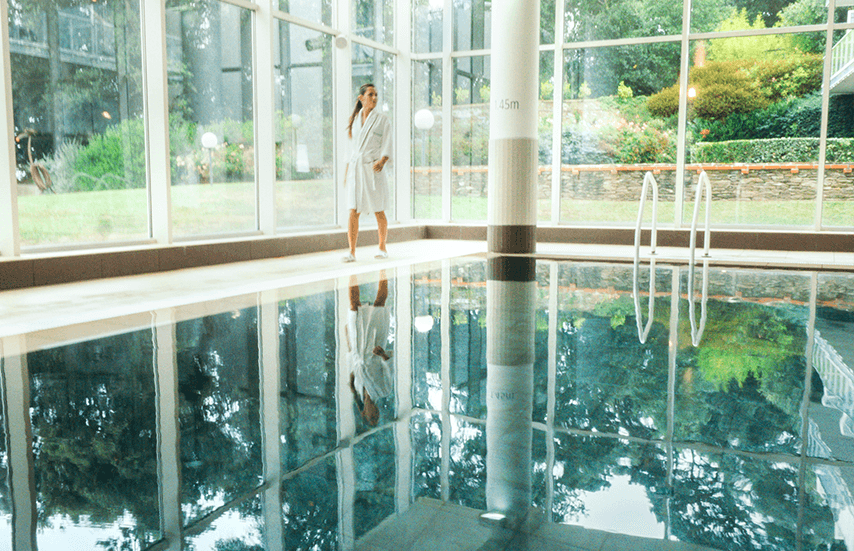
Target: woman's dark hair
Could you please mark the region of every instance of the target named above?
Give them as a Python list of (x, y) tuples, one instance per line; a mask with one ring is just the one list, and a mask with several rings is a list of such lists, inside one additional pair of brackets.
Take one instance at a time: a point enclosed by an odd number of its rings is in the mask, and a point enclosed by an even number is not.
[[(362, 103), (358, 98), (353, 112), (350, 117), (347, 128), (349, 137), (352, 138), (352, 126), (354, 122), (356, 117), (362, 108)], [(370, 87), (376, 87), (371, 83), (364, 83), (359, 89), (359, 96), (363, 95)]]

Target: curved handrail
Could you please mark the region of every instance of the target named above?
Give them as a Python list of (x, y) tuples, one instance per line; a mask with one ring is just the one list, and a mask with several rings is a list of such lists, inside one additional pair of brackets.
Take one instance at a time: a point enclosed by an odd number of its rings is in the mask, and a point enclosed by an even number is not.
[[(691, 228), (688, 276), (689, 315), (690, 319), (692, 342), (693, 346), (698, 347), (704, 331), (706, 322), (706, 308), (708, 293), (708, 265), (710, 244), (711, 185), (708, 175), (703, 170), (699, 177)], [(700, 322), (698, 328), (695, 318), (694, 283), (696, 266), (695, 261), (696, 234), (699, 210), (699, 206), (704, 194), (706, 201), (704, 236), (703, 275)]]
[(651, 171), (646, 171), (642, 188), (634, 239), (636, 262), (639, 257), (639, 252), (641, 236), (641, 227), (645, 203), (648, 193), (649, 184), (652, 183), (653, 191), (652, 224), (650, 245), (651, 247), (650, 254), (655, 254), (655, 250), (657, 242), (657, 216), (658, 194), (658, 188), (657, 183)]
[[(658, 188), (656, 180), (651, 172), (647, 171), (644, 178), (635, 232), (635, 245), (633, 271), (633, 296), (638, 337), (641, 344), (645, 343), (652, 325), (654, 314), (655, 284), (655, 250), (657, 242), (657, 220)], [(650, 246), (650, 276), (648, 310), (648, 320), (644, 327), (640, 308), (639, 285), (639, 269), (641, 229), (645, 204), (651, 183), (653, 191), (652, 224)]]

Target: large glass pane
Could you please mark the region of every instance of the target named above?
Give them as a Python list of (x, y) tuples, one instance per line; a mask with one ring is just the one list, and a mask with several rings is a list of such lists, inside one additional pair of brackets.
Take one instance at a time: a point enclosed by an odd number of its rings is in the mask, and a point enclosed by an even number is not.
[(490, 57), (486, 56), (455, 58), (453, 65), (454, 92), (452, 116), (452, 219), (485, 221), (487, 217), (488, 161), (489, 136)]
[(555, 34), (556, 14), (555, 8), (556, 6), (556, 0), (540, 0), (540, 44), (555, 44), (556, 38)]
[(277, 195), (277, 224), (281, 227), (332, 225), (335, 220), (335, 192), (333, 178), (333, 149), (332, 38), (328, 35), (284, 22), (279, 22), (278, 56), (275, 69), (277, 82), (275, 132)]
[(279, 9), (290, 14), (301, 18), (331, 26), (332, 22), (332, 0), (274, 0), (274, 8), (277, 1)]
[(491, 0), (453, 0), (453, 14), (454, 22), (453, 49), (457, 51), (479, 50), (489, 48), (491, 43)]
[(849, 227), (854, 226), (854, 182), (851, 164), (854, 158), (851, 153), (854, 140), (854, 32), (848, 30), (834, 35), (834, 45), (832, 51), (832, 65), (830, 79), (830, 94), (828, 114), (826, 166), (824, 176), (822, 222), (823, 226)]
[(393, 45), (394, 32), (394, 4), (392, 0), (353, 0), (351, 6), (353, 16), (352, 27), (355, 35), (364, 37), (389, 46)]
[(442, 124), (441, 114), (442, 60), (412, 61), (412, 132), (411, 171), (413, 206), (413, 217), (417, 219), (441, 218), (442, 200)]
[[(596, 223), (631, 223), (636, 221), (638, 205), (646, 172), (652, 172), (659, 188), (658, 223), (668, 222), (674, 219), (677, 120), (676, 113), (656, 111), (652, 101), (665, 85), (677, 79), (681, 47), (676, 43), (655, 43), (599, 48), (571, 49), (564, 51), (565, 80), (562, 86), (563, 106), (561, 157), (561, 221)], [(651, 208), (645, 211), (647, 223), (651, 220)]]
[(161, 537), (158, 492), (157, 418), (153, 359), (154, 343), (151, 331), (138, 331), (29, 353), (26, 359), (31, 378), (30, 415), (33, 437), (33, 479), (37, 495), (38, 527), (36, 538), (40, 549), (133, 549), (146, 548)]
[[(821, 90), (823, 58), (820, 52), (808, 52), (801, 49), (808, 42), (817, 43), (824, 33), (747, 36), (692, 42), (692, 66), (689, 72), (686, 188), (683, 221), (690, 224), (700, 171), (705, 171), (711, 183), (712, 206), (711, 219), (713, 224), (808, 226), (814, 223), (821, 114)], [(673, 83), (650, 100), (650, 105), (661, 117), (673, 113), (678, 101), (678, 84)]]
[(11, 0), (9, 6), (10, 52), (16, 158), (21, 245), (107, 242), (149, 237), (143, 111), (140, 15), (138, 2), (83, 2)]
[[(370, 83), (374, 85), (378, 94), (378, 102), (375, 108), (391, 119), (392, 127), (394, 127), (394, 121), (392, 117), (394, 110), (395, 55), (383, 51), (365, 46), (352, 42), (352, 84), (351, 101), (354, 106), (360, 88), (363, 84)], [(389, 202), (394, 210), (396, 193), (393, 167), (396, 159), (391, 159), (384, 172), (386, 172), (386, 180), (389, 186)], [(385, 212), (390, 219), (394, 219), (394, 212)]]
[[(808, 0), (760, 0), (753, 2), (736, 2), (731, 0), (724, 2), (716, 0), (694, 0), (692, 4), (691, 25), (693, 32), (718, 32), (820, 24), (827, 23), (827, 3)], [(845, 21), (844, 10), (840, 9), (841, 21)]]
[(554, 75), (554, 51), (549, 51), (540, 52), (539, 61), (539, 92), (538, 115), (538, 157), (539, 163), (537, 189), (537, 219), (541, 221), (547, 221), (551, 219), (552, 164), (553, 156), (554, 100), (555, 96)]
[(676, 35), (682, 32), (682, 0), (673, 0), (634, 2), (601, 2), (589, 0), (565, 0), (564, 25), (566, 42), (573, 42), (668, 35)]
[(253, 112), (252, 11), (212, 0), (175, 0), (167, 10), (167, 48), (169, 60), (169, 91), (172, 205), (172, 221), (175, 236), (189, 236), (253, 230), (257, 228), (256, 211), (254, 135)]
[(441, 52), (443, 45), (443, 0), (412, 0), (412, 51), (416, 53)]

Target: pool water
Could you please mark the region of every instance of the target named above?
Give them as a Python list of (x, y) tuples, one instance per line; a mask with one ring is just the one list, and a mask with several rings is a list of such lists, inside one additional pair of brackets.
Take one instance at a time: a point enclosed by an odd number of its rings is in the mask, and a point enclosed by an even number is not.
[(100, 322), (91, 328), (63, 328), (3, 339), (3, 437), (0, 447), (0, 549), (344, 550), (351, 549), (580, 549), (854, 550), (854, 274), (688, 267), (521, 260), (519, 267), (474, 256), (159, 310)]

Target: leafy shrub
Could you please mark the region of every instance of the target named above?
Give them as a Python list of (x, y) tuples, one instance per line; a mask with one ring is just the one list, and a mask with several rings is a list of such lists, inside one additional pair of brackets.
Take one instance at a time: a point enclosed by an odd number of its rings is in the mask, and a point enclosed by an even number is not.
[[(816, 162), (818, 158), (819, 138), (779, 138), (760, 140), (735, 140), (720, 142), (705, 142), (693, 144), (690, 154), (690, 162), (699, 163), (772, 163), (795, 162)], [(827, 142), (826, 162), (836, 162), (841, 163), (854, 161), (854, 138), (829, 138)]]
[(616, 125), (605, 128), (602, 134), (602, 148), (611, 159), (617, 163), (629, 164), (675, 162), (676, 150), (672, 132), (664, 128), (664, 123), (658, 119), (638, 124), (631, 121), (620, 120)]
[(821, 89), (823, 65), (822, 56), (813, 54), (789, 55), (785, 57), (760, 62), (749, 69), (749, 73), (759, 85), (761, 91), (770, 102), (777, 102), (787, 98), (804, 96)]
[(695, 136), (700, 136), (703, 141), (722, 141), (742, 139), (762, 139), (800, 137), (819, 137), (821, 114), (821, 96), (817, 92), (802, 98), (790, 98), (773, 104), (763, 109), (744, 114), (733, 114), (721, 121), (696, 119), (691, 123)]
[(655, 116), (665, 118), (671, 117), (677, 114), (679, 102), (679, 88), (678, 84), (664, 89), (659, 92), (648, 97), (647, 102), (647, 109)]
[[(70, 189), (74, 191), (88, 191), (102, 189), (119, 189), (142, 188), (146, 186), (144, 122), (138, 118), (124, 121), (107, 129), (104, 133), (95, 135), (89, 139), (89, 143), (78, 152), (74, 165), (75, 175), (74, 182)], [(80, 177), (76, 175), (84, 175), (89, 177)]]

